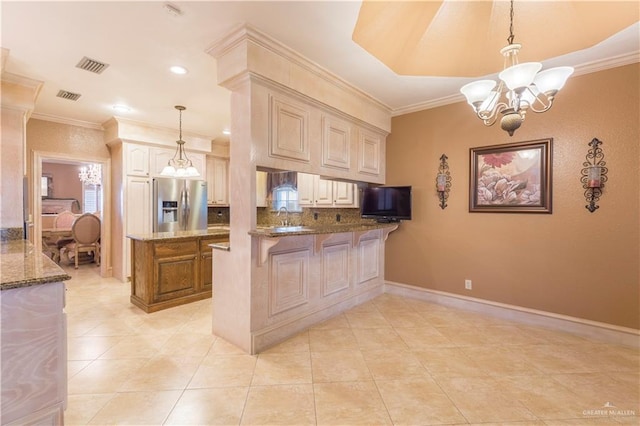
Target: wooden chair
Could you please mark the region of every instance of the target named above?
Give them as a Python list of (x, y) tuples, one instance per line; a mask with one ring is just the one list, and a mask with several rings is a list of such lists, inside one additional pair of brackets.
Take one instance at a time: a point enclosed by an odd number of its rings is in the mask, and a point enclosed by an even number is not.
[(74, 256), (75, 268), (78, 269), (79, 253), (93, 253), (93, 259), (99, 267), (100, 263), (100, 246), (99, 242), (101, 230), (101, 222), (99, 218), (90, 213), (85, 213), (74, 221), (72, 228), (72, 233), (73, 241), (65, 245), (63, 249), (67, 254), (73, 252)]
[(56, 216), (54, 220), (53, 227), (56, 228), (71, 228), (73, 224), (77, 217), (75, 214), (69, 211), (63, 211)]

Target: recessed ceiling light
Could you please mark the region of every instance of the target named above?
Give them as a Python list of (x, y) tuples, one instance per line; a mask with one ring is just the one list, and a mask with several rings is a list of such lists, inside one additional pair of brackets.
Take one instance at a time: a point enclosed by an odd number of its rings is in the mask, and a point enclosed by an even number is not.
[(173, 66), (169, 69), (172, 73), (182, 75), (188, 73), (188, 70), (185, 68), (181, 66)]
[(225, 135), (230, 135), (231, 133), (231, 131), (227, 129), (225, 129), (221, 132)]
[(128, 106), (120, 104), (116, 105), (115, 104), (112, 108), (117, 111), (120, 112), (128, 112), (132, 110), (128, 107)]

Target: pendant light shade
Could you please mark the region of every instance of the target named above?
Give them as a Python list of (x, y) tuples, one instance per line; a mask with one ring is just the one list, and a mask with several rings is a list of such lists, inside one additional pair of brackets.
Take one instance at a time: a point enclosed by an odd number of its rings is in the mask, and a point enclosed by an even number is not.
[(183, 106), (178, 105), (174, 107), (179, 111), (180, 120), (179, 123), (179, 140), (176, 141), (177, 145), (176, 153), (174, 154), (173, 158), (169, 160), (167, 166), (164, 167), (161, 173), (162, 176), (175, 177), (197, 177), (201, 175), (193, 165), (192, 161), (187, 156), (184, 147), (185, 141), (182, 140), (182, 113), (186, 108)]

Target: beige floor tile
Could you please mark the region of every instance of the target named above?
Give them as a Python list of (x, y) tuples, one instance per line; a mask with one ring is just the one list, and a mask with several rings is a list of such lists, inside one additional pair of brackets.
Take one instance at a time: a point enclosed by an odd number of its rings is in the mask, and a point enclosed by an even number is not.
[(209, 354), (228, 355), (244, 355), (245, 353), (243, 350), (221, 338), (217, 337), (210, 350)]
[(144, 321), (141, 319), (136, 317), (136, 318), (125, 319), (121, 318), (114, 318), (102, 321), (95, 327), (85, 333), (84, 336), (125, 336), (138, 334), (138, 326)]
[(464, 325), (455, 325), (453, 326), (436, 326), (436, 329), (455, 344), (459, 346), (495, 345), (501, 345), (502, 343), (500, 337), (487, 331), (487, 327), (470, 326)]
[(467, 423), (465, 419), (452, 402), (433, 379), (425, 377), (388, 381), (375, 381), (394, 424), (411, 425), (453, 424)]
[(312, 381), (310, 352), (302, 352), (298, 353), (277, 353), (259, 354), (251, 384), (252, 386), (267, 385), (301, 384), (313, 382)]
[(131, 375), (130, 379), (123, 384), (119, 390), (123, 392), (140, 391), (179, 390), (185, 389), (201, 362), (203, 357), (181, 357), (159, 355), (152, 359)]
[(482, 369), (479, 364), (465, 354), (460, 347), (439, 347), (435, 348), (414, 351), (414, 355), (434, 378), (472, 377), (488, 376), (488, 372)]
[(93, 361), (89, 360), (85, 360), (75, 361), (72, 360), (67, 362), (67, 376), (69, 379), (75, 375), (87, 366)]
[(216, 337), (212, 335), (204, 335), (193, 333), (188, 333), (180, 332), (170, 337), (159, 349), (159, 354), (175, 356), (190, 356), (203, 357), (208, 354), (212, 346), (216, 339)]
[(380, 312), (404, 312), (411, 311), (412, 309), (411, 305), (407, 304), (404, 297), (388, 294), (383, 294), (373, 299), (373, 303)]
[(311, 329), (330, 329), (351, 328), (345, 314), (340, 314), (329, 319), (325, 321), (311, 327)]
[(442, 334), (434, 327), (428, 325), (417, 328), (402, 328), (396, 327), (395, 330), (405, 343), (410, 350), (417, 350), (433, 348), (435, 346), (444, 346), (449, 347), (456, 346), (453, 342)]
[(264, 353), (285, 353), (306, 352), (310, 352), (309, 337), (308, 330), (292, 337), (281, 343), (274, 346), (263, 352)]
[(194, 334), (207, 335), (212, 335), (212, 325), (211, 312), (209, 312), (208, 316), (200, 316), (196, 314), (194, 317), (185, 322), (183, 326), (179, 330), (179, 332), (185, 332)]
[(248, 355), (234, 355), (216, 356), (208, 355), (199, 367), (188, 386), (189, 389), (202, 388), (227, 387), (243, 387), (250, 386), (256, 363), (257, 357), (253, 357)]
[(421, 327), (427, 325), (426, 322), (420, 313), (413, 311), (386, 311), (383, 315), (389, 324), (396, 328), (400, 327), (409, 328), (414, 327), (412, 328)]
[(582, 406), (579, 411), (600, 409), (607, 404), (612, 405), (621, 410), (632, 410), (640, 414), (640, 404), (638, 383), (624, 383), (618, 380), (609, 373), (579, 373), (577, 374), (569, 374), (555, 375), (551, 376), (555, 380), (574, 393), (580, 398), (580, 402)]
[(519, 355), (523, 359), (531, 364), (535, 365), (535, 368), (546, 374), (579, 373), (586, 372), (597, 371), (597, 366), (585, 361), (585, 358), (577, 351), (565, 345), (551, 344), (545, 344), (543, 345), (517, 345), (512, 347), (511, 351)]
[(118, 343), (114, 345), (107, 351), (100, 356), (100, 359), (114, 359), (137, 358), (150, 358), (156, 355), (160, 349), (167, 341), (172, 336), (161, 334), (146, 335), (136, 335), (119, 337)]
[(353, 350), (358, 349), (358, 343), (351, 329), (310, 329), (309, 334), (310, 349), (312, 352), (323, 351), (334, 351), (338, 348), (345, 350)]
[(436, 381), (466, 419), (469, 423), (495, 422), (532, 421), (539, 420), (529, 409), (520, 402), (515, 394), (510, 392), (496, 380), (488, 377), (469, 377), (465, 378), (438, 378)]
[(362, 351), (366, 363), (371, 373), (375, 380), (389, 380), (407, 378), (416, 378), (428, 376), (428, 372), (421, 364), (412, 352), (396, 350), (392, 349), (382, 350)]
[(465, 346), (460, 348), (463, 353), (484, 371), (491, 375), (496, 376), (509, 375), (507, 376), (537, 375), (541, 374), (540, 370), (536, 369), (534, 364), (527, 361), (517, 352), (512, 351), (510, 346)]
[(69, 395), (78, 394), (87, 394), (108, 393), (117, 392), (125, 382), (149, 360), (147, 359), (121, 359), (117, 360), (96, 360), (91, 363), (69, 380), (68, 385), (68, 391)]
[(374, 382), (338, 382), (314, 384), (317, 425), (387, 425), (392, 424), (387, 410)]
[(381, 313), (377, 311), (373, 311), (369, 312), (350, 312), (344, 313), (347, 319), (351, 328), (390, 328), (391, 326), (389, 323)]
[(356, 338), (359, 348), (363, 350), (388, 349), (394, 349), (403, 351), (408, 349), (408, 347), (393, 328), (354, 328), (352, 331)]
[[(560, 420), (558, 419), (546, 420), (544, 425), (553, 426), (568, 426), (572, 425), (577, 426), (586, 426), (597, 425), (610, 426), (619, 424), (616, 418), (608, 417), (581, 417), (583, 418), (564, 419)], [(631, 423), (634, 424), (639, 424), (637, 423)]]
[(70, 395), (68, 396), (67, 407), (64, 413), (64, 421), (66, 425), (74, 426), (75, 425), (87, 425), (91, 420), (116, 394), (114, 393), (102, 393), (100, 394), (84, 394)]
[(523, 405), (538, 418), (543, 419), (558, 419), (575, 418), (581, 416), (583, 412), (586, 408), (582, 399), (570, 388), (564, 386), (552, 377), (546, 376), (503, 376), (498, 379), (499, 386), (506, 393), (514, 396)]
[(308, 384), (292, 385), (252, 386), (249, 391), (241, 422), (245, 425), (312, 425), (316, 423), (313, 386)]
[(341, 351), (313, 352), (311, 354), (313, 381), (315, 383), (349, 381), (371, 381), (372, 377), (361, 351)]
[(374, 312), (379, 312), (377, 308), (375, 303), (371, 300), (370, 300), (354, 307), (346, 311), (345, 314), (348, 313)]
[(183, 391), (160, 391), (158, 392), (136, 392), (120, 393), (114, 396), (96, 415), (89, 423), (97, 425), (156, 425), (161, 424), (167, 417)]
[(92, 360), (96, 359), (105, 353), (119, 342), (124, 337), (120, 336), (80, 336), (76, 337), (69, 337), (67, 341), (68, 360)]
[(164, 425), (236, 425), (240, 423), (249, 387), (232, 387), (230, 388), (189, 389), (185, 391), (176, 404)]

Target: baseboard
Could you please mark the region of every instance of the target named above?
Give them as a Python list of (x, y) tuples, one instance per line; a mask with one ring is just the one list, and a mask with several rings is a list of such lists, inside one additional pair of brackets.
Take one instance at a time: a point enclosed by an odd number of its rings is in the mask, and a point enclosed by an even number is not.
[(470, 297), (388, 281), (385, 281), (385, 293), (403, 296), (484, 314), (521, 323), (552, 329), (606, 342), (640, 348), (640, 330), (543, 311)]

